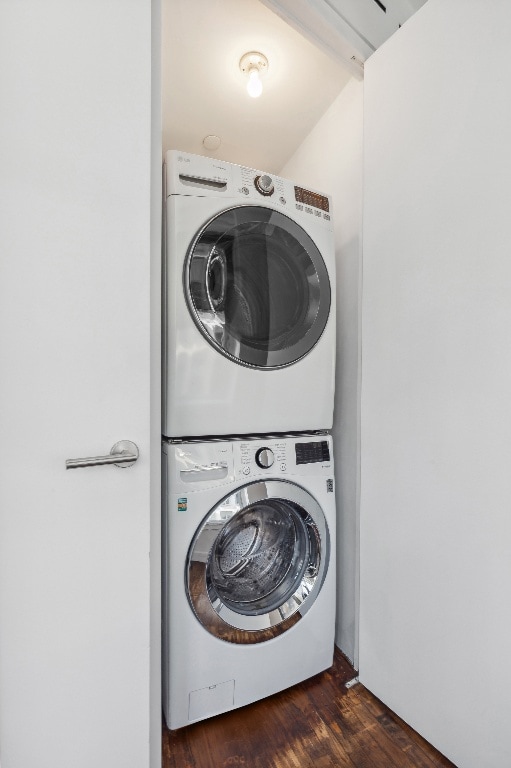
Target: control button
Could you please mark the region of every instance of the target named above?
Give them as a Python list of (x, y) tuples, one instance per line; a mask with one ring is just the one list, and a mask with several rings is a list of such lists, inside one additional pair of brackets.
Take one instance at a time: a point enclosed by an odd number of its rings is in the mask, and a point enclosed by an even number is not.
[(265, 175), (257, 176), (254, 180), (254, 184), (259, 193), (265, 196), (270, 196), (274, 193), (274, 188), (273, 179), (269, 175), (263, 174)]
[(286, 471), (287, 467), (288, 466), (284, 463), (283, 462), (280, 466), (281, 471)]
[(282, 195), (279, 199), (280, 203), (284, 205), (285, 205), (287, 201), (286, 200)]
[(243, 474), (247, 475), (250, 474), (251, 468), (250, 470), (250, 466), (244, 466), (242, 469)]
[(314, 215), (320, 217), (321, 215), (321, 211), (317, 210), (315, 210), (314, 213)]
[(273, 465), (274, 461), (274, 456), (273, 451), (269, 448), (265, 448), (258, 449), (255, 456), (256, 463), (259, 467), (265, 469), (269, 468)]
[(244, 186), (241, 190), (244, 195), (248, 195), (249, 194), (249, 190), (248, 187)]
[(326, 220), (330, 220), (330, 218), (331, 218), (329, 214), (325, 213), (323, 213), (323, 218)]
[(298, 203), (297, 203), (295, 207), (296, 207), (297, 210), (302, 211), (303, 211), (303, 205)]
[(309, 214), (312, 214), (313, 212), (312, 208), (308, 207), (305, 207), (305, 212)]

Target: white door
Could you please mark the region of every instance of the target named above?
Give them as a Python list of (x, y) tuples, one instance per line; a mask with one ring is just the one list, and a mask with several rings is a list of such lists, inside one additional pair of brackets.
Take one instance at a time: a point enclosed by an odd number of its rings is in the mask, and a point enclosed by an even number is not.
[[(158, 760), (154, 737), (159, 727), (159, 697), (157, 691), (157, 635), (151, 636), (151, 580), (157, 574), (158, 542), (151, 551), (150, 510), (157, 508), (159, 453), (157, 433), (158, 377), (157, 301), (151, 305), (151, 236), (158, 228), (151, 213), (151, 83), (151, 0), (124, 0), (0, 0), (0, 367), (0, 731), (2, 768), (145, 768)], [(129, 469), (105, 466), (66, 470), (65, 459), (106, 454), (119, 439), (135, 441), (141, 456)], [(151, 698), (158, 716), (151, 718)]]

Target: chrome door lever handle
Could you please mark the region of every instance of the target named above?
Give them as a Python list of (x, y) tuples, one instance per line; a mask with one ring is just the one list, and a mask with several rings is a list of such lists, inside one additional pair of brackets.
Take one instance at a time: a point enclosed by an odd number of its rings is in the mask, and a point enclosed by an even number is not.
[(69, 469), (112, 464), (119, 467), (124, 468), (131, 466), (139, 457), (139, 451), (137, 445), (131, 441), (127, 440), (123, 440), (116, 443), (112, 448), (109, 455), (83, 458), (71, 459), (66, 460), (66, 470)]

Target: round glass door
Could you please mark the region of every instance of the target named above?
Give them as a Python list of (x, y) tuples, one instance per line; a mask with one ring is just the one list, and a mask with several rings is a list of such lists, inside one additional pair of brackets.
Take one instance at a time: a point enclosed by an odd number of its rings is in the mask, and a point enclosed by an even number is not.
[(319, 250), (307, 233), (290, 218), (267, 207), (246, 205), (229, 209), (211, 219), (199, 232), (189, 250), (185, 266), (184, 282), (188, 304), (193, 318), (202, 334), (221, 353), (241, 364), (261, 368), (276, 368), (292, 364), (307, 354), (318, 341), (328, 320), (331, 294), (328, 273)]
[(249, 484), (223, 500), (211, 511), (198, 530), (189, 551), (187, 567), (187, 589), (190, 602), (198, 619), (212, 634), (231, 642), (260, 642), (287, 631), (309, 609), (322, 586), (328, 562), (329, 546), (327, 525), (322, 511), (315, 499), (306, 491), (295, 484), (284, 481), (268, 481)]

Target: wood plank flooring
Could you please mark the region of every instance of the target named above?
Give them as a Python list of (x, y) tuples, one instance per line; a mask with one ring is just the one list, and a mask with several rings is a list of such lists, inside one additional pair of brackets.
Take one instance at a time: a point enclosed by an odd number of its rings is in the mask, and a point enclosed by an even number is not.
[(173, 732), (163, 728), (163, 768), (445, 768), (457, 768), (358, 683), (348, 690), (344, 685), (355, 676), (355, 671), (340, 652), (336, 651), (334, 664), (331, 669), (283, 692), (248, 706)]

